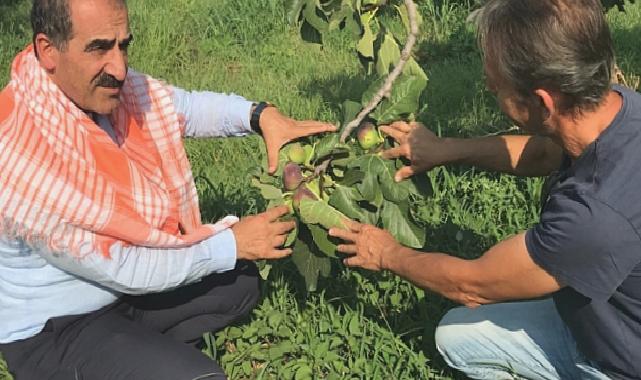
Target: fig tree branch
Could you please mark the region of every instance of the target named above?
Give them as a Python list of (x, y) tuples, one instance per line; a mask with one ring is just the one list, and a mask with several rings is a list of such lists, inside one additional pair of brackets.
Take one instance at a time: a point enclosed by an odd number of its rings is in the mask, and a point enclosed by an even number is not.
[(418, 19), (416, 6), (413, 0), (404, 0), (405, 7), (407, 8), (409, 24), (409, 32), (406, 43), (401, 53), (399, 61), (395, 66), (394, 70), (390, 73), (386, 80), (370, 101), (360, 112), (355, 119), (348, 123), (345, 127), (341, 135), (340, 141), (344, 143), (353, 130), (363, 121), (365, 117), (377, 107), (384, 97), (389, 97), (391, 93), (392, 87), (394, 82), (402, 72), (405, 65), (411, 56), (412, 50), (416, 42), (419, 30), (417, 19)]

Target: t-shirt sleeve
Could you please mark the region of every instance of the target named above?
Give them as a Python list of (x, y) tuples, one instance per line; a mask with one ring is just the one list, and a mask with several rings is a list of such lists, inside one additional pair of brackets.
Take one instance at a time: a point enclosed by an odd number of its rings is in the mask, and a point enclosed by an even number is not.
[(603, 301), (607, 300), (641, 260), (641, 242), (636, 231), (625, 217), (602, 202), (588, 196), (576, 194), (554, 194), (548, 201), (542, 213), (540, 222), (526, 232), (526, 245), (530, 255), (535, 262), (564, 285), (569, 286), (589, 298)]

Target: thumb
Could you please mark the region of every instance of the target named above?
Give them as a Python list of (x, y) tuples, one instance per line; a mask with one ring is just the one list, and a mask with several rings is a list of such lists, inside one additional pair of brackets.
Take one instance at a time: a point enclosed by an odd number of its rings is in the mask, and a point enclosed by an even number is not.
[(394, 178), (396, 182), (400, 182), (414, 175), (415, 171), (413, 167), (409, 166), (404, 166), (396, 172), (395, 177), (396, 178)]
[(279, 158), (279, 154), (280, 146), (274, 145), (269, 146), (268, 144), (267, 148), (268, 164), (268, 170), (269, 174), (273, 174), (278, 168)]

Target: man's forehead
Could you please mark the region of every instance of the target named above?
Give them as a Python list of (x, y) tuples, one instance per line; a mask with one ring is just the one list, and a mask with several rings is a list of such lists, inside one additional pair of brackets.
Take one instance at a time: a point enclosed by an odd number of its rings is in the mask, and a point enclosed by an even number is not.
[(70, 10), (73, 28), (74, 37), (89, 38), (106, 38), (111, 39), (115, 38), (122, 39), (126, 38), (129, 33), (128, 13), (125, 3), (121, 0), (70, 0)]

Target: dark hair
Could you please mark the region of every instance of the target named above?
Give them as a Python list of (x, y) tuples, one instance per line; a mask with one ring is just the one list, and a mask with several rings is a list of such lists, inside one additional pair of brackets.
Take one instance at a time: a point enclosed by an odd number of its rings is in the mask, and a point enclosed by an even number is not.
[(600, 0), (489, 0), (476, 16), (478, 40), (486, 61), (490, 62), (502, 80), (507, 81), (524, 98), (530, 97), (536, 88), (545, 88), (558, 92), (561, 96), (561, 112), (579, 113), (593, 109), (601, 103), (610, 86), (614, 60), (614, 49)]
[[(73, 27), (71, 17), (70, 0), (34, 0), (31, 13), (31, 22), (33, 33), (33, 39), (34, 45), (36, 36), (40, 33), (45, 34), (52, 42), (54, 46), (60, 50), (64, 50), (68, 41), (73, 37)], [(126, 0), (118, 0), (117, 1), (126, 7)]]
[(41, 33), (45, 34), (52, 42), (55, 47), (62, 50), (66, 47), (66, 43), (72, 38), (72, 30), (71, 13), (69, 4), (69, 0), (34, 0), (31, 15), (31, 22), (32, 26), (34, 43), (37, 35)]

